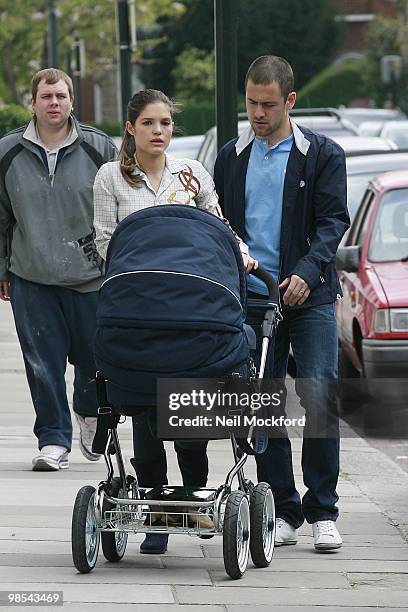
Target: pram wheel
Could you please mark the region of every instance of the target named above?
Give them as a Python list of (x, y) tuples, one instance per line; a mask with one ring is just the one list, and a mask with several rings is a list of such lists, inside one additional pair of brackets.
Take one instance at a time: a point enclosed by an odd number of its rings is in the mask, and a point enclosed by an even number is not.
[[(124, 531), (112, 532), (103, 531), (101, 534), (102, 549), (104, 557), (111, 562), (118, 562), (123, 558), (126, 548), (128, 537), (128, 533)], [(109, 494), (113, 497), (125, 496), (125, 493), (121, 487), (121, 479), (117, 477), (112, 479)], [(117, 507), (105, 499), (104, 499), (102, 507), (103, 516), (106, 511), (113, 510)]]
[(91, 486), (84, 486), (78, 492), (73, 510), (72, 525), (72, 551), (73, 561), (76, 568), (80, 573), (88, 573), (95, 567), (99, 550), (100, 534), (97, 530), (97, 520), (95, 512), (95, 488)]
[(275, 529), (275, 506), (272, 491), (268, 483), (262, 482), (255, 486), (251, 494), (250, 501), (250, 523), (251, 529), (250, 550), (253, 563), (257, 567), (267, 567), (270, 563), (272, 559), (274, 549)]
[(232, 579), (237, 579), (241, 577), (245, 571), (248, 563), (250, 534), (250, 516), (248, 500), (244, 492), (240, 491), (234, 491), (229, 496), (226, 503), (223, 527), (223, 553), (225, 570)]

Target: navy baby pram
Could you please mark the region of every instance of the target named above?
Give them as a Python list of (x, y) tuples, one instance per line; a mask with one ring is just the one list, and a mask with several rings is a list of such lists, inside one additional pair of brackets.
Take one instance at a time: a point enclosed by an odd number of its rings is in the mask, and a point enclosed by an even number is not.
[(97, 330), (95, 344), (95, 358), (97, 367), (109, 381), (107, 401), (117, 405), (154, 406), (156, 401), (156, 384), (158, 378), (215, 378), (232, 372), (248, 363), (249, 351), (244, 326), (246, 311), (246, 277), (241, 254), (235, 235), (223, 221), (210, 213), (193, 207), (178, 205), (162, 205), (135, 212), (119, 223), (109, 245), (106, 264), (106, 279), (102, 285), (97, 316)]
[[(72, 553), (75, 566), (81, 573), (88, 573), (96, 566), (100, 541), (105, 559), (117, 563), (125, 553), (128, 534), (136, 533), (187, 534), (202, 537), (222, 536), (225, 570), (233, 578), (239, 578), (246, 569), (250, 551), (255, 567), (267, 567), (272, 560), (275, 534), (275, 509), (272, 491), (268, 483), (253, 484), (244, 474), (243, 467), (249, 455), (237, 443), (234, 433), (230, 433), (234, 463), (221, 486), (213, 488), (190, 486), (142, 487), (134, 476), (127, 474), (120, 446), (117, 426), (121, 415), (133, 416), (156, 405), (156, 389), (158, 378), (221, 378), (237, 372), (244, 373), (249, 361), (249, 348), (244, 324), (246, 313), (246, 279), (242, 258), (235, 235), (224, 222), (211, 214), (188, 206), (164, 205), (140, 211), (129, 216), (117, 226), (109, 246), (106, 265), (106, 279), (101, 289), (97, 318), (95, 357), (97, 366), (98, 426), (93, 445), (94, 452), (103, 452), (108, 470), (107, 478), (95, 487), (87, 485), (78, 490), (72, 517)], [(266, 309), (262, 329), (263, 349), (258, 379), (262, 376), (268, 345), (279, 318), (277, 285), (273, 280), (265, 304)], [(114, 476), (112, 456), (116, 458), (118, 476)], [(268, 274), (258, 270), (257, 274), (268, 283)], [(233, 482), (240, 486), (235, 491)], [(203, 514), (208, 522), (203, 524)]]

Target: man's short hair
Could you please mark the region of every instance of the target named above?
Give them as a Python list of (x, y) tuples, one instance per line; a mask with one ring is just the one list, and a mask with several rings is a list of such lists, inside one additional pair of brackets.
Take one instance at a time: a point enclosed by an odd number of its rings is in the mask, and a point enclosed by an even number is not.
[(268, 85), (274, 81), (278, 82), (285, 101), (290, 93), (294, 90), (294, 78), (292, 69), (289, 63), (282, 57), (270, 55), (265, 55), (259, 57), (252, 62), (247, 72), (245, 80), (245, 88), (249, 79), (256, 85)]
[(73, 84), (72, 80), (66, 73), (61, 70), (54, 68), (48, 68), (39, 71), (35, 73), (32, 79), (31, 87), (32, 93), (32, 98), (35, 102), (39, 84), (43, 79), (48, 84), (52, 85), (57, 83), (61, 80), (66, 83), (69, 93), (71, 100), (73, 97)]

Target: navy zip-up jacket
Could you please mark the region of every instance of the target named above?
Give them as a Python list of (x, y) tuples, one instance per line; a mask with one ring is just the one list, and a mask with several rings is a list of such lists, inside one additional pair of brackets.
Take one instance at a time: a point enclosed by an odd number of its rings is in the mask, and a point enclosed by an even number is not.
[[(335, 256), (340, 240), (350, 224), (347, 207), (345, 155), (343, 149), (331, 139), (298, 126), (292, 121), (294, 140), (287, 164), (284, 187), (280, 242), (280, 282), (294, 273), (302, 278), (309, 286), (311, 293), (303, 305), (289, 308), (300, 308), (333, 302), (342, 295), (335, 265)], [(245, 186), (247, 169), (254, 136), (253, 130), (249, 127), (240, 137), (229, 142), (220, 150), (215, 164), (214, 179), (222, 210), (234, 230), (245, 240)]]

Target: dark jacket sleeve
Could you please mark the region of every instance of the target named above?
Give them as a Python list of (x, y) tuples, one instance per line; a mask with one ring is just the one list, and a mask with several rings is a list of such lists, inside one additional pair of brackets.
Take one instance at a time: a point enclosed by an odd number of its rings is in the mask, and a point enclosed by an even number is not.
[(310, 289), (314, 289), (322, 282), (321, 278), (324, 272), (326, 265), (334, 260), (338, 246), (343, 235), (349, 226), (350, 222), (347, 207), (346, 171), (344, 151), (332, 141), (327, 141), (320, 151), (317, 160), (316, 175), (313, 198), (314, 219), (310, 237), (310, 247), (308, 253), (298, 261), (291, 273), (299, 276), (307, 283)]

